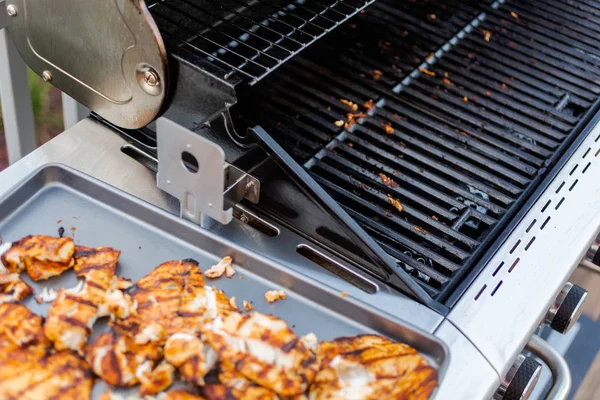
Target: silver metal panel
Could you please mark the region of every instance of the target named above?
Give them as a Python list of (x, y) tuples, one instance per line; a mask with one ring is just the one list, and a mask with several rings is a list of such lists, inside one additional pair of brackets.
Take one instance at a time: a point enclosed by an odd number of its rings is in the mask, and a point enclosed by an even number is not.
[[(50, 163), (59, 163), (69, 166), (105, 182), (173, 214), (179, 214), (179, 201), (157, 188), (155, 175), (135, 160), (121, 152), (120, 148), (127, 143), (123, 139), (106, 127), (90, 119), (85, 119), (71, 129), (64, 132), (14, 165), (0, 173), (0, 196), (9, 189), (42, 165)], [(228, 225), (215, 224), (212, 231), (216, 234), (251, 250), (255, 251), (287, 266), (297, 273), (310, 276), (336, 291), (348, 293), (348, 297), (360, 302), (366, 302), (385, 313), (404, 320), (428, 332), (433, 332), (443, 319), (439, 314), (379, 283), (379, 289), (376, 294), (368, 294), (310, 261), (296, 252), (297, 245), (309, 243), (299, 236), (278, 225), (279, 233), (276, 237), (270, 237), (235, 219)], [(345, 262), (329, 255), (343, 264)]]
[(9, 163), (13, 163), (36, 148), (34, 120), (26, 66), (10, 38), (6, 29), (2, 29), (2, 20), (6, 15), (5, 5), (3, 0), (0, 3), (0, 98), (2, 102), (2, 111), (5, 136), (7, 147)]
[(500, 377), (475, 346), (448, 321), (444, 321), (436, 331), (434, 335), (444, 341), (451, 350), (451, 356), (446, 375), (437, 392), (436, 400), (455, 400), (459, 399), (480, 400), (490, 400), (501, 382)]
[(6, 4), (14, 10), (8, 22), (10, 31), (18, 49), (27, 64), (38, 74), (69, 95), (115, 124), (125, 128), (139, 128), (148, 124), (157, 116), (166, 96), (168, 79), (166, 50), (160, 34), (145, 5), (144, 0), (110, 1), (52, 0), (8, 0)]
[[(158, 173), (157, 182), (158, 187), (180, 200), (180, 216), (198, 224), (202, 222), (205, 215), (221, 223), (229, 223), (233, 216), (231, 208), (225, 210), (223, 191), (225, 187), (224, 171), (225, 163), (225, 153), (221, 147), (209, 140), (170, 120), (163, 117), (157, 120)], [(196, 162), (197, 169), (193, 170), (184, 164), (184, 153)]]
[(480, 350), (502, 376), (506, 373), (516, 356), (524, 347), (576, 266), (597, 234), (600, 226), (600, 126), (595, 126), (553, 182), (507, 239), (451, 312), (449, 318)]

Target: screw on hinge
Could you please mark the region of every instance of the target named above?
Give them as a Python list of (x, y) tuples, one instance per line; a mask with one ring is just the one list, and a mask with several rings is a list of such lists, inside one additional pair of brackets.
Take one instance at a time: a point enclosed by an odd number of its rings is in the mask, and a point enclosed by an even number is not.
[(154, 87), (158, 85), (159, 83), (159, 79), (160, 79), (157, 73), (154, 69), (150, 68), (144, 72), (144, 80), (149, 86)]
[(245, 214), (242, 214), (240, 217), (240, 221), (244, 223), (244, 224), (248, 224), (250, 222), (250, 218)]
[(18, 11), (15, 5), (11, 4), (7, 6), (7, 12), (8, 16), (13, 17), (17, 16), (18, 12)]
[(46, 70), (47, 71), (43, 71), (42, 75), (42, 79), (46, 82), (51, 82), (53, 80), (53, 76), (51, 72)]

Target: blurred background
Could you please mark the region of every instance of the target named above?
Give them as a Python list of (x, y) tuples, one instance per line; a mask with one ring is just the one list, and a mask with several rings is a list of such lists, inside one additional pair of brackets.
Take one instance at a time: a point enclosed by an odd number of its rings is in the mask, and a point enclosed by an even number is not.
[[(28, 70), (28, 77), (35, 122), (36, 138), (38, 147), (43, 144), (63, 131), (62, 103), (60, 91), (44, 81), (38, 76), (30, 70)], [(0, 113), (0, 171), (8, 166), (8, 162), (4, 134), (2, 114)], [(0, 111), (2, 106), (0, 101)]]

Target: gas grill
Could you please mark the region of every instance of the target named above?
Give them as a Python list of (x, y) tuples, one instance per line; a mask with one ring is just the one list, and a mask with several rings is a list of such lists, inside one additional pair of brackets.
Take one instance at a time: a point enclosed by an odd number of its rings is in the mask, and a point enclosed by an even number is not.
[[(587, 293), (566, 281), (582, 258), (598, 262), (597, 250), (587, 251), (600, 230), (600, 184), (594, 178), (598, 164), (600, 129), (597, 125), (600, 96), (600, 4), (592, 1), (548, 1), (235, 0), (133, 0), (117, 5), (101, 4), (72, 9), (82, 15), (113, 15), (94, 21), (72, 22), (62, 31), (52, 27), (65, 16), (64, 9), (76, 1), (8, 0), (10, 31), (23, 58), (40, 75), (92, 110), (92, 116), (2, 174), (5, 189), (38, 166), (58, 161), (96, 177), (296, 271), (437, 336), (448, 346), (451, 357), (435, 398), (510, 398), (530, 395), (543, 360), (555, 375), (549, 398), (567, 398), (571, 381), (563, 359), (534, 333), (543, 321), (564, 334), (576, 321)], [(104, 52), (103, 71), (93, 64), (100, 51)], [(123, 34), (94, 39), (108, 28)], [(115, 165), (112, 175), (102, 171), (102, 164)], [(34, 18), (43, 11), (51, 15), (42, 21)], [(128, 171), (126, 177), (114, 176), (117, 170)], [(83, 41), (66, 39), (81, 34)]]

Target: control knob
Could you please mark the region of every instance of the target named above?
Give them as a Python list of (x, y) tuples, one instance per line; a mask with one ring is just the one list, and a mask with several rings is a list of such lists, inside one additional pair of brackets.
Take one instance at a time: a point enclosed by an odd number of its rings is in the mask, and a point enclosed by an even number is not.
[(587, 296), (587, 291), (580, 286), (567, 282), (548, 311), (546, 315), (545, 321), (549, 324), (551, 328), (560, 333), (566, 334), (575, 323), (583, 311), (583, 306)]
[(543, 366), (532, 358), (520, 354), (510, 369), (499, 388), (493, 396), (493, 400), (528, 400), (536, 385), (540, 375), (542, 367)]

